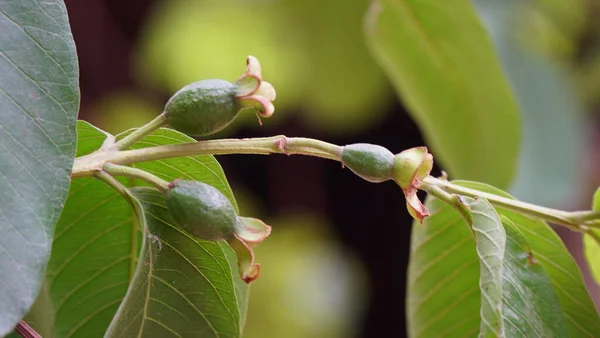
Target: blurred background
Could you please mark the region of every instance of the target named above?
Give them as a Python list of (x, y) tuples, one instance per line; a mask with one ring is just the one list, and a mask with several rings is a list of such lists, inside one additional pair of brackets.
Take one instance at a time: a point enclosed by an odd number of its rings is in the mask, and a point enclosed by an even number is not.
[[(244, 70), (246, 54), (254, 55), (262, 62), (264, 78), (277, 88), (276, 113), (260, 127), (253, 113), (244, 115), (216, 137), (259, 137), (280, 134), (318, 138), (341, 145), (359, 142), (377, 143), (395, 152), (426, 143), (365, 46), (361, 22), (370, 2), (366, 0), (85, 0), (66, 0), (80, 63), (82, 99), (80, 117), (114, 134), (143, 124), (159, 114), (170, 95), (188, 83), (207, 78), (222, 78), (233, 82)], [(405, 208), (402, 192), (392, 183), (372, 184), (359, 179), (336, 163), (307, 156), (218, 156), (233, 189), (243, 214), (261, 218), (274, 227), (272, 236), (256, 249), (263, 273), (252, 289), (245, 338), (296, 337), (372, 337), (405, 335), (404, 310), (405, 284), (410, 238), (411, 220)], [(589, 208), (592, 193), (600, 182), (600, 0), (479, 0), (473, 1), (495, 45), (505, 71), (520, 103), (524, 133), (518, 173), (510, 193), (527, 201), (570, 210)], [(578, 261), (583, 262), (580, 236), (558, 229)], [(598, 293), (582, 262), (588, 284), (596, 300)]]

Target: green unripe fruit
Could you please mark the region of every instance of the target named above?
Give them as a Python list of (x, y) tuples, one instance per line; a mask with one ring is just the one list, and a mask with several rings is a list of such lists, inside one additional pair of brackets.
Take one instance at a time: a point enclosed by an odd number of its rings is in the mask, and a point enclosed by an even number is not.
[(188, 135), (197, 136), (203, 136), (215, 133), (223, 129), (233, 121), (241, 109), (236, 102), (236, 94), (234, 90), (234, 85), (224, 80), (211, 79), (199, 81), (186, 86), (181, 89), (170, 98), (165, 107), (166, 118), (168, 123), (175, 129)]
[(378, 183), (392, 179), (392, 173), (394, 154), (387, 149), (383, 147), (371, 144), (360, 143), (348, 145), (343, 147), (342, 156), (342, 163), (357, 175), (366, 180), (371, 182)]
[(223, 239), (228, 240), (233, 238), (235, 224), (237, 219), (237, 215), (234, 208), (228, 198), (215, 188), (210, 185), (198, 181), (178, 180), (173, 182), (169, 185), (169, 189), (165, 194), (165, 198), (167, 206), (175, 221), (184, 229), (193, 235), (201, 239), (208, 240), (218, 240)]

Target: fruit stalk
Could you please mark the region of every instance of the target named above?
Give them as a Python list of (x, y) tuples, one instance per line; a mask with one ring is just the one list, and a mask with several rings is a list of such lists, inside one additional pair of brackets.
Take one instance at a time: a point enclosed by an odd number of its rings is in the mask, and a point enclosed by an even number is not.
[(167, 124), (166, 115), (164, 111), (151, 121), (145, 125), (139, 128), (133, 132), (117, 142), (111, 147), (111, 150), (123, 150), (128, 148), (144, 137), (152, 132), (157, 129)]
[(134, 178), (142, 180), (152, 185), (162, 192), (166, 192), (169, 188), (169, 182), (166, 181), (148, 172), (141, 169), (110, 163), (106, 163), (103, 167), (103, 170), (107, 173), (113, 176), (125, 176)]
[(566, 226), (576, 231), (587, 232), (589, 227), (600, 228), (600, 220), (598, 218), (582, 222), (577, 219), (579, 215), (588, 213), (579, 211), (571, 212), (549, 208), (528, 203), (469, 188), (456, 185), (450, 182), (429, 176), (423, 180), (423, 190), (427, 191), (433, 186), (440, 187), (444, 192), (455, 194), (462, 196), (467, 196), (475, 198), (480, 197), (486, 198), (492, 205), (521, 213), (521, 214), (537, 218), (550, 222)]
[(25, 322), (22, 319), (17, 325), (15, 328), (15, 332), (17, 332), (21, 337), (28, 338), (41, 338), (41, 336), (32, 328)]

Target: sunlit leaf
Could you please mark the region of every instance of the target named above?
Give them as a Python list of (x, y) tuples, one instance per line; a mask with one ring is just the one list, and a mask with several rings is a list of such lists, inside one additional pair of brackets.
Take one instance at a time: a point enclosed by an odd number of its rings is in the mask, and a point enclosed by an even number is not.
[(372, 3), (366, 19), (366, 38), (376, 59), (387, 74), (412, 116), (419, 125), (434, 153), (452, 177), (484, 181), (502, 187), (508, 186), (515, 171), (520, 139), (520, 123), (516, 103), (491, 42), (478, 18), (470, 1), (464, 0), (439, 1), (435, 0), (379, 0)]
[[(584, 251), (585, 255), (588, 265), (597, 284), (600, 284), (600, 230), (593, 229), (590, 231), (594, 232), (594, 238), (590, 235), (585, 235), (583, 241), (584, 239)], [(592, 206), (592, 210), (600, 211), (600, 188), (598, 188), (594, 195)]]
[[(554, 231), (546, 223), (500, 208), (495, 208), (499, 215), (509, 220), (522, 235), (506, 232), (509, 237), (506, 247), (510, 254), (505, 254), (503, 293), (503, 314), (505, 330), (515, 330), (514, 326), (522, 326), (528, 332), (553, 332), (554, 336), (566, 336), (561, 327), (567, 329), (570, 336), (583, 337), (594, 337), (600, 328), (600, 322), (594, 306), (586, 289), (576, 263)], [(471, 230), (453, 209), (437, 200), (429, 198), (427, 205), (432, 214), (423, 225), (413, 225), (407, 298), (408, 329), (410, 337), (455, 337), (476, 336), (480, 329), (480, 295), (478, 283), (479, 277), (478, 258)], [(460, 181), (455, 183), (510, 198), (506, 193), (484, 184)], [(535, 318), (540, 318), (540, 326), (535, 326)], [(525, 319), (530, 320), (531, 328), (524, 323)], [(511, 240), (519, 244), (513, 249)], [(551, 285), (551, 292), (547, 289)], [(554, 312), (561, 309), (561, 313)], [(507, 320), (514, 324), (507, 324)]]
[(523, 17), (524, 13), (531, 13), (531, 3), (515, 0), (503, 1), (475, 0), (474, 3), (491, 37), (519, 104), (523, 126), (523, 134), (519, 159), (515, 178), (509, 191), (519, 199), (542, 205), (557, 205), (571, 198), (575, 193), (580, 167), (584, 154), (580, 151), (585, 137), (581, 131), (583, 120), (583, 109), (564, 69), (557, 62), (552, 63), (539, 53), (535, 53), (520, 37), (526, 34)]
[(569, 328), (566, 324), (564, 315), (550, 279), (543, 266), (538, 262), (532, 249), (526, 238), (516, 225), (507, 218), (503, 218), (503, 225), (507, 234), (506, 251), (504, 261), (503, 292), (503, 324), (505, 337), (569, 337)]
[[(484, 337), (493, 336), (498, 337), (502, 335), (503, 329), (502, 307), (503, 277), (504, 272), (503, 265), (505, 256), (506, 234), (498, 215), (494, 209), (486, 199), (478, 199), (464, 198), (466, 206), (470, 209), (472, 223), (471, 227), (474, 236), (477, 256), (480, 263), (480, 272), (479, 285), (481, 296), (481, 313), (480, 335)], [(518, 285), (520, 280), (515, 280)]]

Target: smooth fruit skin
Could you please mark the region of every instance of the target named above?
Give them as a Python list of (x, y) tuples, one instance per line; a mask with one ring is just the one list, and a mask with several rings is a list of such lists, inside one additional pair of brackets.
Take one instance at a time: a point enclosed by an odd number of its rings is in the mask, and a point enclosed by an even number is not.
[(215, 133), (221, 130), (231, 123), (237, 115), (240, 109), (236, 103), (233, 84), (224, 80), (211, 79), (199, 81), (188, 85), (184, 87), (177, 92), (170, 98), (165, 107), (167, 122), (176, 130), (191, 136), (203, 136)]
[(228, 198), (215, 188), (210, 185), (198, 181), (178, 180), (171, 183), (168, 190), (165, 194), (165, 198), (168, 209), (177, 223), (184, 229), (191, 234), (203, 240), (218, 240), (223, 239), (228, 240), (233, 238), (234, 228), (237, 217), (235, 210)]
[(361, 143), (344, 146), (342, 153), (342, 163), (360, 177), (370, 182), (377, 183), (383, 182), (391, 179), (394, 156), (388, 149), (377, 145)]

